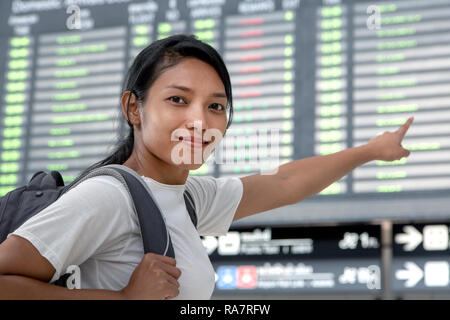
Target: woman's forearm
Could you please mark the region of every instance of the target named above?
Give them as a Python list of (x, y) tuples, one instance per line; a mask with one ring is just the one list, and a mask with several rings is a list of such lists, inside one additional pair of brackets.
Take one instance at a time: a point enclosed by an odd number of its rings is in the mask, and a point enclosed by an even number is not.
[(43, 299), (52, 300), (100, 300), (125, 299), (121, 291), (100, 290), (82, 289), (70, 289), (53, 285), (45, 282), (23, 276), (9, 275), (0, 275), (0, 299), (27, 300), (45, 300)]
[(292, 203), (296, 203), (309, 197), (319, 192), (334, 182), (340, 179), (359, 166), (376, 159), (375, 151), (371, 145), (364, 145), (363, 146), (350, 148), (333, 154), (311, 157), (290, 162), (279, 167), (279, 174), (286, 182), (292, 192), (288, 193), (293, 197), (287, 202)]

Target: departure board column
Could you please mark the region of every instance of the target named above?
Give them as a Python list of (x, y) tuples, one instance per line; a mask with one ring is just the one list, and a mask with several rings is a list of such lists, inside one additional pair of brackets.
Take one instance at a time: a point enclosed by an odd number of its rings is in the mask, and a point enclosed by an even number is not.
[(37, 66), (31, 132), (28, 172), (30, 174), (39, 170), (60, 170), (65, 181), (72, 181), (77, 173), (91, 164), (101, 159), (109, 152), (119, 133), (118, 121), (120, 90), (124, 72), (126, 27), (115, 27), (82, 32), (67, 32), (42, 35), (39, 39)]
[(134, 59), (139, 53), (141, 51), (154, 40), (153, 35), (153, 25), (140, 24), (136, 25), (130, 27), (130, 56), (129, 65), (131, 65)]
[(295, 92), (294, 88), (295, 74), (295, 11), (286, 10), (254, 15), (246, 15), (230, 16), (226, 18), (224, 58), (229, 70), (233, 87), (234, 107), (235, 112), (233, 125), (223, 143), (226, 150), (224, 162), (219, 169), (221, 175), (239, 175), (264, 171), (269, 171), (275, 167), (277, 162), (281, 164), (292, 160), (293, 154), (293, 141)]
[[(316, 50), (317, 54), (316, 63), (318, 67), (316, 74), (316, 104), (315, 135), (315, 155), (324, 155), (340, 151), (348, 147), (347, 142), (347, 77), (347, 54), (348, 50), (346, 30), (347, 23), (346, 14), (346, 7), (342, 5), (320, 7), (317, 11), (317, 45)], [(320, 193), (323, 194), (335, 194), (346, 193), (347, 187), (346, 183), (347, 177), (344, 178), (334, 183)]]
[(129, 58), (128, 65), (131, 65), (134, 59), (139, 52), (155, 40), (154, 31), (154, 25), (157, 11), (159, 7), (157, 3), (150, 1), (146, 3), (131, 4), (128, 6), (129, 34)]
[(405, 122), (409, 116), (414, 115), (416, 120), (403, 142), (403, 146), (412, 151), (411, 157), (392, 162), (375, 162), (354, 170), (354, 189), (355, 193), (368, 192), (380, 192), (385, 193), (409, 191), (449, 189), (450, 185), (450, 100), (450, 18), (450, 9), (447, 1), (431, 0), (429, 1), (417, 1), (377, 2), (380, 14), (380, 29), (369, 30), (366, 25), (366, 6), (361, 4), (355, 5), (354, 31), (354, 101), (353, 138), (356, 145), (364, 143), (370, 138), (384, 131), (392, 131)]
[(32, 75), (33, 51), (34, 37), (28, 36), (16, 36), (9, 38), (9, 44), (6, 65), (4, 96), (3, 101), (1, 101), (0, 117), (2, 120), (0, 126), (1, 134), (0, 138), (1, 144), (0, 177), (0, 196), (4, 195), (8, 192), (24, 182), (25, 150), (28, 123), (27, 122), (27, 114), (30, 108), (30, 94)]
[(214, 18), (205, 18), (203, 19), (196, 19), (192, 20), (191, 24), (191, 28), (192, 32), (196, 37), (198, 39), (210, 45), (216, 49), (220, 51), (219, 45), (220, 41), (220, 19)]
[(187, 28), (187, 26), (186, 21), (174, 21), (170, 22), (164, 21), (165, 22), (161, 22), (158, 24), (157, 33), (157, 39), (161, 39), (166, 38), (172, 35), (185, 33)]

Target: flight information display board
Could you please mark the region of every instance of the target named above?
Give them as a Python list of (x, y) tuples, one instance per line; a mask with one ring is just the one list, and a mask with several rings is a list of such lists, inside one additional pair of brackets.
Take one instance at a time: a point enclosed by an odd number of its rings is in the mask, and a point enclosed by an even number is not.
[(383, 131), (394, 130), (413, 114), (416, 120), (404, 140), (404, 146), (412, 151), (410, 158), (392, 162), (375, 161), (364, 165), (306, 201), (246, 219), (242, 224), (305, 223), (330, 221), (359, 222), (387, 219), (421, 219), (450, 217), (450, 84), (450, 0), (405, 1), (307, 0), (188, 0), (184, 1), (70, 0), (32, 1), (10, 0), (0, 2), (0, 195), (27, 182), (33, 173), (39, 170), (60, 170), (66, 182), (73, 180), (81, 170), (106, 156), (125, 129), (119, 104), (123, 77), (136, 54), (151, 42), (178, 33), (192, 34), (215, 47), (223, 56), (231, 76), (234, 100), (234, 121), (214, 156), (193, 174), (220, 177), (241, 176), (264, 172), (292, 160), (331, 153), (363, 144)]

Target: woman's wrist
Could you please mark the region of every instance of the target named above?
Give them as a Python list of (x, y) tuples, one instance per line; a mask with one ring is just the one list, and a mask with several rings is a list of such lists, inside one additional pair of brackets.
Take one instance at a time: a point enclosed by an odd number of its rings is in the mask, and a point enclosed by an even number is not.
[(363, 154), (363, 155), (364, 163), (373, 161), (378, 160), (379, 160), (379, 148), (377, 148), (376, 144), (372, 143), (367, 143), (356, 148), (359, 148)]

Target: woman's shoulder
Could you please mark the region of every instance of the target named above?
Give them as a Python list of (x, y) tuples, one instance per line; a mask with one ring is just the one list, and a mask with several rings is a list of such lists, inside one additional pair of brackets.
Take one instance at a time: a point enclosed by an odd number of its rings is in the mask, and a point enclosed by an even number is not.
[(189, 176), (186, 182), (186, 189), (196, 201), (194, 202), (210, 202), (214, 201), (216, 202), (222, 199), (226, 201), (229, 200), (230, 195), (236, 195), (239, 199), (242, 192), (242, 183), (240, 178), (234, 177), (223, 177), (217, 178), (209, 176)]
[(87, 186), (92, 185), (102, 185), (116, 187), (121, 187), (125, 190), (121, 181), (120, 181), (116, 178), (110, 175), (97, 175), (99, 176), (92, 177), (83, 181), (76, 186), (75, 188), (81, 185)]
[(217, 178), (209, 176), (189, 176), (186, 182), (186, 188), (192, 196), (195, 206), (198, 220), (197, 229), (201, 235), (221, 235), (225, 234), (231, 224), (234, 214), (242, 196), (243, 188), (240, 178), (236, 177), (223, 177)]
[(100, 192), (103, 191), (125, 191), (125, 187), (123, 185), (119, 180), (112, 176), (106, 175), (101, 175), (92, 177), (81, 182), (67, 191), (66, 193), (88, 189), (92, 189), (93, 188)]
[(107, 206), (115, 206), (119, 204), (125, 204), (130, 205), (130, 198), (124, 185), (117, 179), (111, 176), (105, 175), (102, 175), (93, 177), (81, 182), (63, 194), (60, 198), (60, 200), (67, 199), (71, 202), (76, 201), (88, 202), (92, 204), (98, 203)]

